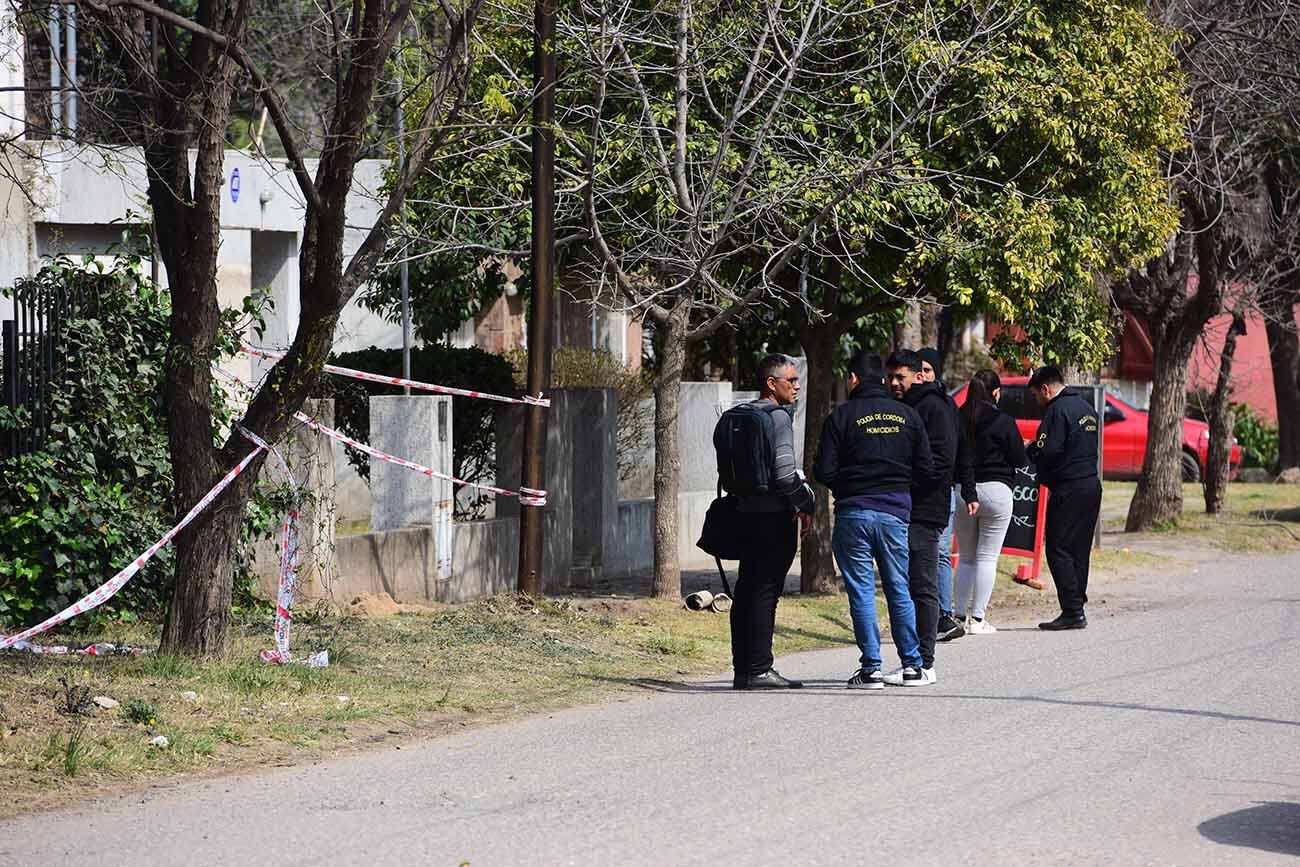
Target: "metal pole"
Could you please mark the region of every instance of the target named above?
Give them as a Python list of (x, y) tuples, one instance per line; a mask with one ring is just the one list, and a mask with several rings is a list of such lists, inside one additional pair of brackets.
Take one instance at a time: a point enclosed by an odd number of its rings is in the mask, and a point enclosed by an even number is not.
[[(3, 395), (4, 405), (10, 409), (15, 409), (19, 403), (18, 387), (17, 324), (15, 320), (4, 320), (0, 325), (0, 334), (2, 338), (3, 372)], [(4, 456), (11, 457), (18, 455), (18, 430), (14, 428), (5, 435), (6, 445), (4, 452)]]
[[(399, 267), (401, 300), (402, 340), (402, 375), (404, 379), (411, 379), (411, 323), (408, 258), (405, 247), (407, 223), (404, 205), (398, 219), (403, 242)], [(403, 72), (402, 44), (399, 36), (397, 48), (397, 91), (398, 95), (396, 121), (397, 149), (397, 158), (399, 170), (404, 172), (406, 157), (404, 139), (405, 132), (404, 111), (402, 104)], [(403, 392), (409, 396), (411, 391), (408, 385)]]
[(51, 99), (51, 136), (58, 136), (62, 127), (63, 99), (62, 68), (61, 10), (60, 4), (51, 4), (49, 9), (50, 21), (49, 29), (50, 37), (50, 77)]
[(77, 9), (75, 5), (69, 5), (66, 10), (66, 77), (69, 88), (67, 98), (66, 121), (68, 137), (75, 138), (77, 129), (78, 102), (77, 43)]
[[(528, 362), (527, 391), (535, 396), (549, 389), (551, 361), (551, 325), (554, 266), (554, 96), (556, 71), (554, 54), (555, 0), (535, 0), (534, 71), (535, 91), (533, 101), (532, 156), (531, 298), (528, 328)], [(536, 596), (543, 595), (545, 584), (542, 565), (544, 513), (540, 507), (521, 506), (518, 591)], [(543, 489), (548, 415), (544, 407), (528, 405), (526, 409), (521, 479), (523, 488)]]
[[(1105, 412), (1107, 405), (1105, 385), (1100, 384), (1096, 386), (1094, 401), (1098, 424), (1098, 475), (1099, 481), (1104, 479)], [(1100, 514), (1096, 523), (1094, 535), (1094, 548), (1100, 549), (1102, 545), (1102, 522)], [(1097, 381), (1101, 384), (1100, 370)]]

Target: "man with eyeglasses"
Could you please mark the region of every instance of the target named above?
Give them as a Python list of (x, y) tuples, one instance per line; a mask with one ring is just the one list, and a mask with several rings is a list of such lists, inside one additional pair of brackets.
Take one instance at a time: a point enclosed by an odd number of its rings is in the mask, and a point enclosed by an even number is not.
[(770, 484), (766, 493), (742, 496), (736, 510), (745, 516), (750, 544), (739, 561), (738, 578), (730, 616), (734, 673), (733, 688), (743, 690), (800, 688), (803, 683), (785, 678), (773, 668), (772, 646), (776, 609), (797, 550), (798, 537), (808, 530), (815, 507), (814, 497), (796, 463), (792, 415), (800, 390), (800, 379), (792, 357), (776, 353), (763, 359), (758, 370), (759, 398), (751, 405), (771, 416), (770, 450)]

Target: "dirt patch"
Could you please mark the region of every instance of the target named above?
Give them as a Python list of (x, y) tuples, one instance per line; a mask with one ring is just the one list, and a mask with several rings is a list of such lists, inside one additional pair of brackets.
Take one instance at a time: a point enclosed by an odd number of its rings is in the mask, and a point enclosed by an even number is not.
[(364, 594), (354, 597), (343, 609), (343, 613), (349, 616), (373, 618), (394, 616), (400, 614), (432, 613), (440, 609), (440, 606), (424, 604), (398, 603), (389, 594), (385, 592), (377, 594)]

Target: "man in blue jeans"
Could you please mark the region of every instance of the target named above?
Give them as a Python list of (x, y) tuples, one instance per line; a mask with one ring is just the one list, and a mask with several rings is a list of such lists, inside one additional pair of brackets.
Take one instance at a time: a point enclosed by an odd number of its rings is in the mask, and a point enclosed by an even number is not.
[[(953, 574), (951, 557), (955, 510), (958, 506), (955, 486), (950, 493), (950, 503), (948, 521), (939, 539), (938, 583), (940, 614), (937, 640), (943, 642), (962, 637), (965, 633), (964, 626), (952, 617)], [(959, 410), (955, 402), (948, 393), (949, 387), (942, 381), (942, 357), (935, 347), (924, 347), (916, 352), (921, 359), (920, 381), (937, 383), (947, 398), (951, 412), (960, 424)], [(965, 438), (960, 438), (958, 444), (958, 468), (967, 459)]]
[(914, 480), (934, 481), (934, 469), (927, 435), (917, 412), (891, 397), (884, 385), (884, 366), (880, 356), (859, 351), (851, 363), (849, 400), (831, 413), (824, 425), (814, 469), (816, 480), (832, 489), (836, 513), (832, 543), (835, 557), (844, 578), (855, 636), (861, 652), (859, 669), (846, 684), (851, 689), (883, 689), (884, 681), (875, 598), (875, 564), (879, 564), (881, 581), (888, 606), (891, 632), (902, 666), (897, 679), (903, 686), (925, 686), (931, 682), (923, 673), (914, 609), (909, 590), (908, 523), (911, 511), (911, 489)]

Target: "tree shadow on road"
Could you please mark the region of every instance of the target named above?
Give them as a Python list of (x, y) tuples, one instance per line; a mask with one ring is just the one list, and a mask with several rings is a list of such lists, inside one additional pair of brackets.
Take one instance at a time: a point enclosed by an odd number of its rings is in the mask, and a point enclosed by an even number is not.
[(1254, 806), (1224, 814), (1201, 823), (1197, 829), (1206, 838), (1217, 843), (1288, 855), (1300, 855), (1300, 804), (1289, 802), (1257, 802)]
[(1252, 722), (1300, 727), (1300, 720), (1289, 720), (1198, 709), (1155, 706), (1133, 703), (1110, 702), (1094, 700), (1075, 700), (1026, 695), (1017, 696), (957, 695), (940, 695), (930, 692), (928, 696), (937, 699), (1001, 702), (1032, 702), (1082, 708), (1120, 710), (1190, 716), (1237, 722)]
[[(624, 685), (655, 692), (668, 693), (711, 694), (733, 693), (731, 679), (714, 681), (675, 681), (651, 678), (624, 678), (584, 674), (580, 676), (589, 680)], [(747, 694), (771, 694), (780, 695), (803, 694), (824, 694), (832, 690), (844, 694), (853, 694), (857, 691), (846, 690), (844, 680), (804, 680), (804, 687), (800, 689), (758, 690), (746, 691)]]

